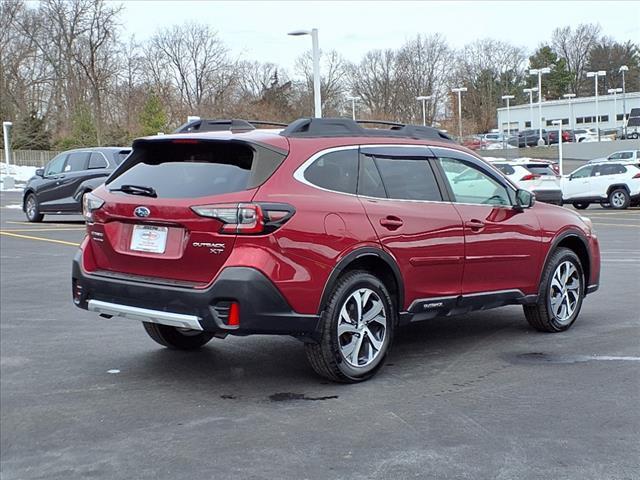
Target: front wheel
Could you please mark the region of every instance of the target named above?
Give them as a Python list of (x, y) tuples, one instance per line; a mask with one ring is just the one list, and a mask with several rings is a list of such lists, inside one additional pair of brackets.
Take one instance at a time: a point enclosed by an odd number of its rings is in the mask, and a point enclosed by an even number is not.
[(628, 192), (625, 189), (619, 188), (610, 192), (608, 199), (608, 202), (613, 209), (626, 209), (629, 205), (630, 201), (630, 197)]
[(143, 322), (144, 329), (151, 338), (159, 344), (168, 348), (178, 350), (194, 350), (199, 348), (209, 342), (213, 336), (213, 333), (164, 325), (147, 322)]
[(397, 316), (390, 296), (384, 284), (376, 277), (365, 271), (354, 271), (345, 275), (334, 288), (320, 319), (321, 337), (319, 343), (305, 343), (305, 352), (312, 367), (318, 374), (333, 381), (348, 383), (360, 382), (372, 377), (383, 364), (391, 345)]
[(33, 223), (37, 223), (43, 221), (44, 215), (40, 213), (38, 201), (34, 193), (30, 193), (25, 200), (24, 208), (26, 216), (28, 221)]
[(585, 290), (583, 269), (578, 256), (571, 250), (564, 248), (560, 248), (552, 254), (543, 273), (541, 283), (538, 301), (535, 305), (523, 305), (525, 316), (530, 325), (539, 331), (548, 332), (560, 332), (569, 329), (579, 315)]

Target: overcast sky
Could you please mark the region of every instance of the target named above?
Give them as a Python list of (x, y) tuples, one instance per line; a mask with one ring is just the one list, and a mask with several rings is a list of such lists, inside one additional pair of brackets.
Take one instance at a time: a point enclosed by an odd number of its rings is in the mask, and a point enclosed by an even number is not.
[(539, 1), (535, 2), (479, 1), (424, 1), (420, 2), (396, 1), (311, 2), (295, 1), (145, 1), (129, 0), (124, 3), (123, 25), (127, 35), (134, 34), (138, 40), (147, 39), (159, 28), (190, 21), (207, 23), (216, 29), (225, 43), (235, 55), (246, 59), (272, 62), (291, 69), (296, 58), (310, 47), (310, 37), (288, 37), (285, 32), (297, 29), (319, 28), (320, 49), (328, 50), (335, 49), (349, 60), (356, 61), (369, 49), (397, 48), (406, 40), (420, 33), (426, 34), (438, 32), (444, 34), (451, 45), (460, 47), (477, 39), (489, 37), (506, 41), (534, 50), (539, 43), (549, 40), (553, 29), (560, 26), (599, 22), (604, 34), (621, 41), (631, 40), (640, 43), (640, 1)]

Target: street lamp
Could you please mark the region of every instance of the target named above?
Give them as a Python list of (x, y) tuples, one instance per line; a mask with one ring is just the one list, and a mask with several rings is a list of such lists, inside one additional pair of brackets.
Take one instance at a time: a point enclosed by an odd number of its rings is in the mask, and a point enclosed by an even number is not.
[(318, 36), (318, 29), (314, 28), (311, 30), (300, 30), (289, 32), (288, 35), (297, 36), (310, 35), (312, 38), (312, 49), (313, 71), (314, 97), (314, 102), (315, 118), (322, 118), (321, 96), (320, 65), (320, 54)]
[(507, 110), (507, 136), (511, 135), (510, 134), (511, 129), (510, 114), (510, 100), (516, 97), (513, 96), (515, 95), (505, 95), (501, 96), (502, 100), (506, 100)]
[(623, 104), (623, 119), (624, 133), (624, 137), (627, 138), (627, 134), (626, 101), (626, 97), (625, 76), (625, 72), (629, 70), (629, 67), (626, 65), (624, 65), (619, 68), (619, 70), (622, 74), (622, 82)]
[(458, 94), (458, 112), (459, 134), (459, 138), (461, 141), (462, 137), (462, 124), (461, 115), (462, 111), (461, 106), (461, 93), (467, 91), (467, 87), (456, 87), (458, 88), (453, 88), (451, 91)]
[(573, 104), (572, 99), (576, 97), (576, 94), (572, 93), (568, 93), (563, 95), (564, 98), (568, 99), (569, 103), (570, 111), (570, 127), (572, 130), (575, 129), (573, 109)]
[(538, 75), (538, 99), (539, 121), (539, 136), (538, 145), (541, 146), (545, 143), (542, 137), (542, 97), (541, 80), (543, 74), (549, 74), (552, 68), (549, 67), (543, 67), (545, 68), (534, 69), (530, 69), (529, 73), (533, 76), (534, 75)]
[(349, 101), (351, 101), (352, 107), (352, 119), (354, 120), (356, 119), (355, 110), (355, 102), (361, 99), (357, 96), (348, 96), (345, 98)]
[(552, 124), (558, 126), (558, 144), (559, 166), (559, 173), (562, 180), (563, 173), (563, 151), (562, 146), (563, 142), (562, 135), (562, 119), (558, 120), (552, 120)]
[(431, 96), (417, 96), (415, 100), (423, 102), (422, 103), (422, 110), (423, 126), (426, 126), (426, 101), (431, 99)]
[(588, 78), (594, 78), (595, 86), (595, 96), (596, 118), (596, 126), (598, 134), (598, 142), (600, 142), (599, 114), (598, 95), (598, 77), (606, 75), (606, 71), (600, 70), (602, 71), (591, 71), (586, 74)]
[(607, 90), (607, 93), (611, 95), (612, 94), (614, 98), (614, 114), (613, 116), (614, 126), (617, 130), (617, 93), (618, 93), (622, 92), (622, 88), (611, 88)]
[(527, 88), (523, 89), (523, 92), (529, 94), (530, 114), (530, 128), (533, 128), (533, 93), (538, 91), (538, 87), (534, 87), (532, 88)]

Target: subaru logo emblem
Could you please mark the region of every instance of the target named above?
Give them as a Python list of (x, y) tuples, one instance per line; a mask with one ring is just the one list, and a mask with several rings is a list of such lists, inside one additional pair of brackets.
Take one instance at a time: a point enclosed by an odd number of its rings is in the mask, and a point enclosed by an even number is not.
[(147, 217), (151, 214), (149, 208), (143, 206), (139, 206), (134, 209), (134, 214), (138, 217)]

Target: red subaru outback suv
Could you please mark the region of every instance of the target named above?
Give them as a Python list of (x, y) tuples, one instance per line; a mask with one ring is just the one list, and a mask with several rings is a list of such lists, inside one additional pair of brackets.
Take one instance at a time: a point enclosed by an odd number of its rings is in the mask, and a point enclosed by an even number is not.
[(303, 342), (310, 364), (317, 373), (334, 381), (355, 382), (369, 378), (382, 366), (398, 327), (414, 322), (513, 304), (522, 304), (527, 321), (536, 329), (547, 332), (565, 331), (576, 321), (585, 295), (597, 290), (600, 271), (599, 246), (590, 221), (564, 208), (535, 202), (533, 194), (518, 189), (495, 169), (433, 128), (399, 125), (389, 129), (367, 128), (345, 119), (300, 119), (281, 130), (255, 130), (248, 124), (233, 120), (228, 131), (187, 133), (145, 138), (134, 141), (132, 154), (115, 170), (104, 185), (83, 198), (88, 233), (73, 262), (72, 287), (74, 304), (107, 318), (120, 317), (141, 321), (148, 335), (159, 344), (174, 349), (194, 349), (225, 335), (276, 334), (294, 336)]

